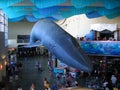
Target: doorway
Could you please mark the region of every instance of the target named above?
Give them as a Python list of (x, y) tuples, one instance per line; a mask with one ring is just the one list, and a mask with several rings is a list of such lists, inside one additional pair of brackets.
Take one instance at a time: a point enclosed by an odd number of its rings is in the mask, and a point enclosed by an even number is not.
[(105, 40), (109, 40), (110, 37), (114, 38), (114, 32), (113, 32), (109, 30), (104, 30), (100, 32), (100, 38), (103, 40), (105, 38), (107, 39)]

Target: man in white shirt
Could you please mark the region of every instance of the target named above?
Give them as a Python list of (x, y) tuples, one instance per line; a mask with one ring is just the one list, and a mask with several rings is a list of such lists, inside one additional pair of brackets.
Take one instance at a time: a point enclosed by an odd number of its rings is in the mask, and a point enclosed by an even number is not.
[(116, 85), (117, 79), (114, 74), (113, 76), (112, 74), (111, 79), (113, 87), (117, 86)]

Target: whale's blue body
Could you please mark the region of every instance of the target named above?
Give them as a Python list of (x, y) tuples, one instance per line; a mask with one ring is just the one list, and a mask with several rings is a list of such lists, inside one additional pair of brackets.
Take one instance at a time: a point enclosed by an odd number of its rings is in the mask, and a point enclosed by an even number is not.
[[(33, 27), (32, 32), (31, 30), (30, 41), (30, 45), (34, 46), (39, 45), (43, 45), (55, 56), (61, 61), (70, 66), (82, 71), (89, 72), (91, 72), (93, 68), (92, 65), (91, 61), (89, 59), (85, 54), (80, 47), (80, 46), (75, 38), (65, 31), (54, 22), (49, 20), (43, 19), (42, 19), (36, 23)], [(40, 40), (41, 44), (35, 42)]]

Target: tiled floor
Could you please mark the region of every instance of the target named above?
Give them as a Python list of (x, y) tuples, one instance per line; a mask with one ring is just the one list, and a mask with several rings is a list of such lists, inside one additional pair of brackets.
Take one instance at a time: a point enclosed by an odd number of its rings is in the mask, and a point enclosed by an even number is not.
[[(43, 56), (37, 56), (35, 57), (31, 57), (26, 59), (22, 58), (19, 58), (18, 61), (21, 61), (23, 65), (23, 69), (22, 70), (21, 75), (17, 81), (13, 79), (13, 82), (8, 82), (9, 89), (7, 90), (17, 90), (18, 85), (21, 85), (23, 89), (24, 90), (30, 90), (30, 87), (33, 82), (35, 86), (35, 90), (44, 90), (43, 84), (43, 80), (46, 76), (49, 82), (50, 81), (51, 83), (49, 71), (47, 66), (47, 62), (48, 58)], [(37, 70), (36, 71), (35, 64), (36, 60), (37, 61), (41, 62), (42, 70), (43, 70), (42, 72)]]
[[(35, 86), (35, 90), (45, 90), (43, 84), (43, 80), (46, 76), (51, 85), (55, 80), (53, 77), (53, 76), (50, 75), (47, 64), (48, 58), (49, 57), (40, 56), (36, 56), (34, 57), (28, 57), (27, 59), (23, 58), (19, 58), (18, 61), (22, 62), (23, 66), (23, 68), (18, 80), (14, 80), (14, 78), (12, 82), (6, 81), (6, 83), (7, 89), (4, 90), (17, 90), (18, 85), (21, 85), (23, 89), (24, 90), (30, 90), (30, 87), (33, 82)], [(42, 69), (44, 71), (41, 71), (43, 72), (36, 70), (35, 66), (35, 62), (38, 61), (41, 63)], [(77, 90), (88, 90), (90, 89), (86, 89), (82, 88), (83, 89), (74, 89)], [(75, 90), (73, 89), (64, 89), (67, 90)]]
[[(47, 66), (47, 58), (39, 56), (40, 57), (27, 58), (27, 60), (24, 60), (22, 61), (23, 65), (22, 78), (20, 81), (21, 85), (22, 83), (23, 90), (29, 90), (30, 87), (33, 82), (35, 85), (35, 90), (44, 90), (43, 87), (43, 80), (46, 76), (47, 77), (49, 81), (49, 74)], [(40, 61), (42, 66), (43, 72), (41, 72), (37, 70), (36, 71), (35, 64), (36, 61)]]

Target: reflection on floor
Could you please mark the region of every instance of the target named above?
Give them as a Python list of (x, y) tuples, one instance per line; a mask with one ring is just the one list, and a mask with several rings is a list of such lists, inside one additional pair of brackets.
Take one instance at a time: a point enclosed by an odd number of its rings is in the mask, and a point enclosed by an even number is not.
[[(24, 90), (30, 90), (30, 87), (33, 82), (35, 86), (35, 90), (44, 90), (43, 81), (44, 78), (46, 77), (50, 83), (51, 84), (53, 83), (55, 79), (54, 80), (52, 76), (51, 78), (47, 65), (48, 57), (40, 56), (34, 56), (36, 57), (21, 58), (18, 59), (18, 61), (22, 62), (23, 66), (23, 67), (20, 77), (19, 75), (19, 79), (16, 81), (13, 77), (13, 81), (11, 82), (7, 82), (8, 89), (6, 90), (17, 90), (18, 85), (21, 85), (23, 89)], [(35, 62), (38, 61), (41, 63), (42, 68), (42, 72), (37, 70), (36, 70), (35, 66)], [(93, 89), (81, 88), (76, 88), (72, 89), (68, 88), (70, 89), (62, 89), (65, 90), (91, 90)]]

